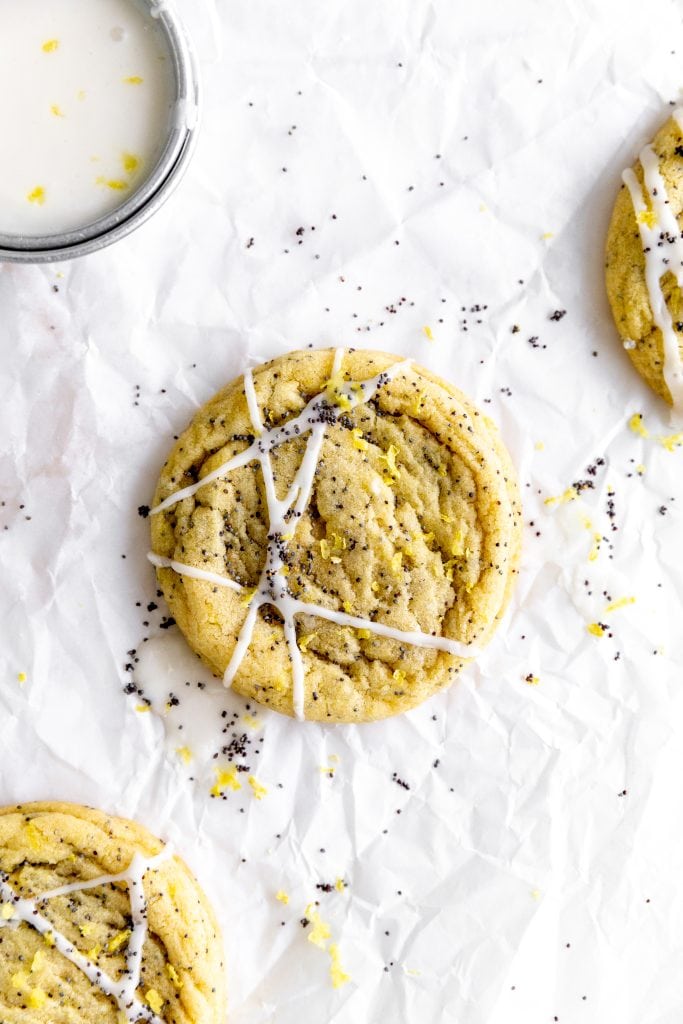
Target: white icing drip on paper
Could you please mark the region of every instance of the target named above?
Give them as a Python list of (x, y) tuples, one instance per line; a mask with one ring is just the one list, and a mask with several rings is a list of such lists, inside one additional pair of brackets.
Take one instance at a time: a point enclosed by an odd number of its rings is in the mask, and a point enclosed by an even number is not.
[[(140, 982), (143, 946), (148, 933), (147, 910), (143, 879), (147, 872), (156, 869), (173, 855), (171, 846), (167, 845), (158, 855), (147, 859), (137, 852), (127, 869), (118, 874), (102, 876), (88, 881), (67, 884), (30, 899), (20, 898), (7, 881), (7, 875), (0, 873), (0, 901), (12, 907), (13, 915), (8, 921), (0, 916), (0, 928), (6, 927), (15, 928), (22, 923), (28, 924), (42, 935), (49, 935), (50, 941), (61, 955), (81, 971), (95, 987), (114, 1000), (129, 1022), (146, 1022), (150, 1024), (163, 1024), (162, 1020), (136, 997), (136, 992)], [(126, 970), (121, 980), (115, 981), (80, 951), (38, 910), (50, 899), (114, 883), (125, 883), (128, 889), (131, 909), (132, 927), (126, 954)]]
[[(653, 319), (662, 334), (664, 354), (663, 376), (670, 393), (674, 410), (683, 413), (683, 367), (679, 344), (679, 335), (674, 326), (662, 287), (662, 279), (668, 271), (674, 274), (679, 287), (683, 287), (683, 240), (677, 219), (672, 210), (664, 181), (660, 173), (659, 160), (652, 146), (646, 145), (639, 156), (643, 170), (644, 184), (656, 221), (651, 227), (647, 222), (648, 207), (643, 198), (642, 187), (633, 169), (627, 169), (622, 176), (631, 198), (644, 252), (646, 284)], [(677, 110), (673, 115), (683, 132), (683, 110)]]
[[(258, 584), (249, 601), (247, 614), (224, 675), (224, 686), (230, 687), (251, 643), (259, 609), (263, 605), (273, 605), (283, 618), (283, 630), (288, 647), (292, 671), (293, 710), (297, 719), (303, 720), (305, 701), (305, 670), (301, 651), (297, 642), (295, 617), (304, 614), (313, 615), (342, 626), (364, 629), (373, 634), (405, 644), (443, 651), (462, 658), (473, 657), (477, 652), (471, 645), (420, 631), (407, 631), (300, 600), (290, 593), (283, 570), (286, 566), (287, 539), (294, 531), (310, 499), (321, 450), (330, 414), (335, 421), (343, 411), (331, 406), (323, 392), (309, 402), (300, 415), (280, 427), (264, 431), (251, 370), (244, 373), (244, 391), (253, 431), (258, 437), (249, 447), (195, 484), (177, 491), (151, 510), (151, 514), (157, 514), (193, 495), (203, 486), (252, 461), (259, 461), (262, 471), (269, 515), (269, 533), (265, 564)], [(279, 444), (309, 433), (304, 455), (285, 499), (277, 498), (270, 454)], [(379, 388), (411, 361), (398, 363), (368, 381), (340, 383), (339, 390), (351, 409), (370, 400)], [(231, 579), (150, 553), (147, 558), (158, 567), (170, 568), (179, 574), (238, 590), (244, 589)], [(341, 372), (344, 350), (339, 348), (335, 353), (332, 374), (333, 381)]]

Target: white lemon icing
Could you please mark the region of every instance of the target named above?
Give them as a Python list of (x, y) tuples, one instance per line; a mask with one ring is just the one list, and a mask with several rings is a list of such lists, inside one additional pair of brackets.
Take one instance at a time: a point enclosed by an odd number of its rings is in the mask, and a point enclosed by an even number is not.
[[(443, 651), (462, 658), (472, 657), (476, 652), (470, 644), (418, 631), (406, 631), (298, 599), (291, 594), (284, 573), (288, 548), (287, 536), (293, 534), (310, 498), (321, 449), (329, 422), (337, 420), (341, 414), (369, 401), (383, 385), (409, 364), (409, 360), (398, 363), (365, 382), (347, 382), (340, 379), (344, 350), (339, 348), (335, 353), (332, 374), (339, 402), (332, 404), (325, 391), (314, 397), (299, 415), (280, 427), (264, 430), (251, 370), (244, 372), (244, 390), (255, 439), (251, 445), (194, 484), (174, 492), (150, 512), (155, 515), (197, 493), (202, 487), (253, 461), (260, 463), (265, 487), (269, 520), (269, 534), (265, 563), (258, 585), (249, 600), (247, 613), (224, 676), (224, 685), (230, 688), (251, 643), (259, 608), (264, 605), (273, 605), (283, 618), (283, 629), (291, 661), (293, 685), (293, 709), (297, 719), (304, 720), (305, 672), (301, 649), (297, 641), (295, 620), (297, 615), (312, 615), (337, 624), (365, 630), (372, 634), (411, 645)], [(277, 498), (270, 454), (278, 445), (303, 434), (309, 435), (304, 456), (285, 499)], [(179, 574), (236, 590), (244, 589), (232, 579), (150, 553), (147, 558), (157, 567), (172, 569)]]
[[(638, 155), (643, 169), (644, 181), (642, 188), (633, 169), (626, 169), (622, 177), (631, 197), (644, 251), (646, 283), (653, 318), (662, 335), (664, 351), (663, 375), (671, 396), (674, 409), (683, 413), (683, 364), (681, 358), (678, 335), (669, 312), (662, 286), (662, 279), (668, 271), (674, 274), (679, 287), (683, 287), (683, 241), (677, 219), (672, 210), (665, 183), (660, 173), (659, 160), (652, 146), (647, 144)], [(683, 132), (683, 109), (676, 109), (674, 117)], [(644, 201), (643, 186), (649, 199), (649, 205)]]
[[(157, 855), (149, 859), (136, 852), (127, 869), (118, 874), (101, 876), (88, 881), (80, 881), (50, 890), (30, 899), (19, 897), (10, 885), (7, 874), (0, 872), (0, 901), (13, 911), (9, 919), (0, 914), (0, 928), (16, 928), (22, 923), (28, 924), (42, 935), (49, 936), (50, 942), (63, 956), (83, 973), (91, 983), (116, 1002), (130, 1023), (164, 1024), (162, 1020), (136, 997), (136, 992), (140, 983), (143, 947), (148, 933), (147, 908), (143, 879), (147, 872), (155, 870), (172, 856), (172, 848), (168, 845)], [(132, 923), (126, 954), (126, 969), (119, 981), (114, 980), (79, 950), (41, 913), (40, 908), (50, 899), (114, 883), (125, 883), (128, 889)]]

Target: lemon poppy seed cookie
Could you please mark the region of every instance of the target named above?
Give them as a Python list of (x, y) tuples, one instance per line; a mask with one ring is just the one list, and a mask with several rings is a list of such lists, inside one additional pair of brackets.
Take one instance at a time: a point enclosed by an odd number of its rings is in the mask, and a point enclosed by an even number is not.
[(617, 197), (608, 234), (606, 252), (606, 284), (613, 315), (624, 346), (636, 368), (652, 388), (679, 411), (683, 412), (683, 138), (683, 109), (678, 109), (658, 132), (652, 143), (643, 148), (635, 167), (624, 172), (622, 186)]
[(201, 410), (175, 446), (162, 471), (151, 512), (153, 560), (169, 609), (190, 644), (210, 669), (245, 696), (299, 718), (336, 722), (371, 721), (409, 709), (445, 686), (490, 637), (510, 597), (520, 549), (520, 508), (513, 468), (494, 425), (454, 387), (411, 362), (375, 351), (299, 351), (280, 357), (228, 385)]
[(43, 803), (0, 809), (0, 1020), (5, 1024), (220, 1024), (224, 1021), (225, 1005), (221, 942), (211, 909), (189, 870), (170, 850), (139, 825), (73, 804)]

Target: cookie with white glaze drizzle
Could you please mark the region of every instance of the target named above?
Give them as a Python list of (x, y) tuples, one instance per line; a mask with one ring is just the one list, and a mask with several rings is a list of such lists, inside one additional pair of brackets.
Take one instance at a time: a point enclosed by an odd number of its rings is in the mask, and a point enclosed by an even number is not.
[(35, 803), (0, 809), (0, 1020), (5, 1024), (146, 1024), (222, 1024), (226, 1012), (221, 941), (213, 915), (206, 898), (183, 862), (139, 824), (76, 805), (56, 803)]
[(153, 563), (172, 614), (190, 644), (212, 671), (244, 696), (301, 719), (336, 722), (371, 721), (409, 709), (448, 684), (491, 635), (510, 597), (520, 549), (521, 515), (513, 468), (494, 425), (453, 386), (409, 361), (379, 352), (339, 350), (293, 352), (245, 374), (209, 401), (180, 438), (163, 468), (151, 512)]
[(641, 149), (636, 166), (625, 171), (611, 219), (606, 245), (606, 285), (614, 319), (624, 346), (635, 367), (653, 389), (673, 406), (679, 417), (683, 412), (683, 111), (677, 108), (649, 145)]

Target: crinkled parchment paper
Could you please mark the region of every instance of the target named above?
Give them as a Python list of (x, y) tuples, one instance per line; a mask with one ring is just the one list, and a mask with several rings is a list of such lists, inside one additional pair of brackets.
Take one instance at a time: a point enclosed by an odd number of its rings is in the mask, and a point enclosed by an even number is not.
[[(203, 70), (205, 109), (198, 154), (179, 192), (147, 226), (119, 245), (72, 265), (0, 268), (1, 417), (0, 529), (3, 665), (0, 686), (0, 800), (71, 799), (136, 817), (177, 844), (215, 903), (226, 936), (232, 1024), (547, 1024), (678, 1024), (683, 1013), (682, 623), (683, 451), (657, 440), (671, 433), (667, 412), (634, 373), (611, 324), (602, 282), (603, 239), (621, 171), (650, 137), (683, 83), (683, 9), (674, 0), (478, 0), (328, 0), (181, 0)], [(304, 726), (245, 704), (209, 678), (168, 621), (147, 562), (148, 524), (140, 516), (172, 440), (204, 400), (249, 363), (304, 345), (366, 345), (407, 354), (452, 379), (498, 421), (520, 471), (527, 523), (523, 571), (511, 611), (488, 651), (451, 690), (402, 718), (363, 728)], [(350, 982), (333, 989), (328, 952), (312, 943), (300, 920), (316, 898)], [(233, 759), (239, 790), (218, 781)], [(642, 413), (647, 439), (627, 428), (635, 412)]]

